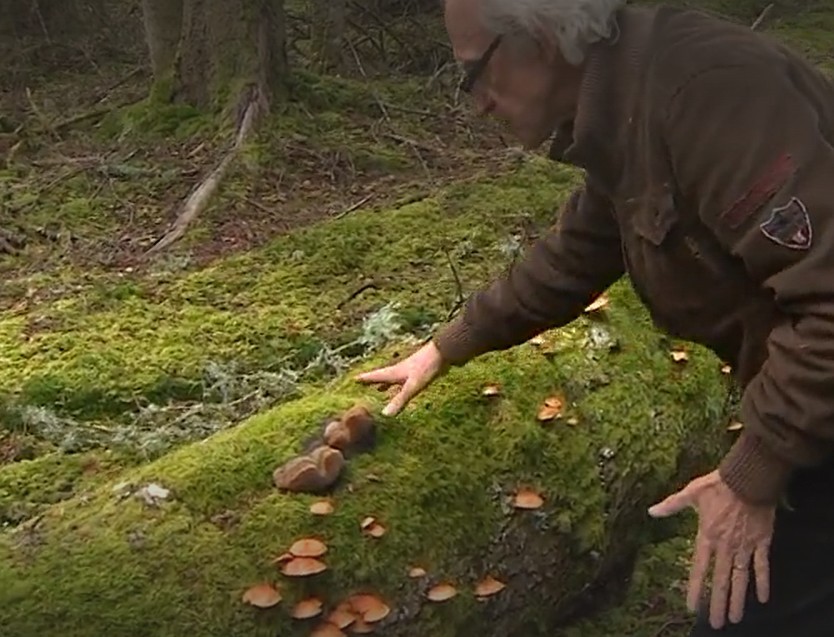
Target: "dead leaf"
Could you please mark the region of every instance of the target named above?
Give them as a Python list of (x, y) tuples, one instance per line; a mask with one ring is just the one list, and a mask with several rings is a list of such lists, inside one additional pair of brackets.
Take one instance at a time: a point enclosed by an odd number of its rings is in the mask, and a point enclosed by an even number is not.
[(491, 397), (498, 396), (501, 394), (500, 386), (492, 384), (494, 385), (487, 385), (482, 391), (482, 395), (487, 397)]
[(563, 407), (563, 400), (558, 396), (549, 396), (540, 407), (537, 415), (538, 421), (548, 421), (553, 419), (560, 415)]
[(359, 615), (364, 622), (373, 623), (380, 621), (390, 614), (390, 608), (382, 599), (370, 594), (356, 594), (351, 596), (346, 600), (355, 613)]
[(742, 423), (738, 421), (734, 421), (728, 426), (727, 430), (732, 432), (741, 430), (744, 426), (743, 423)]
[(315, 558), (307, 557), (295, 557), (283, 564), (281, 571), (285, 575), (291, 577), (303, 577), (317, 574), (327, 570), (327, 566), (322, 562)]
[(609, 303), (609, 299), (605, 293), (603, 293), (596, 298), (592, 303), (585, 308), (585, 313), (592, 313), (599, 310), (603, 309), (607, 307)]
[(376, 523), (376, 519), (374, 517), (368, 516), (360, 523), (360, 527), (364, 530)]
[(293, 543), (289, 550), (289, 553), (296, 557), (319, 557), (323, 555), (327, 552), (327, 546), (321, 541), (315, 538), (303, 538)]
[(688, 361), (689, 357), (688, 353), (684, 350), (673, 350), (670, 354), (672, 358), (675, 362), (684, 362)]
[(731, 366), (728, 364), (726, 364), (721, 367), (721, 373), (727, 375), (731, 374), (732, 370)]
[(315, 515), (319, 515), (323, 516), (332, 514), (334, 511), (334, 506), (330, 501), (326, 500), (321, 500), (313, 503), (310, 507), (310, 512)]
[(323, 602), (319, 598), (311, 597), (300, 601), (295, 605), (291, 613), (291, 616), (296, 619), (308, 619), (318, 615), (322, 612)]
[(250, 605), (260, 608), (268, 608), (276, 605), (283, 599), (279, 591), (269, 583), (263, 582), (250, 587), (243, 595), (243, 602)]
[(519, 509), (527, 509), (529, 510), (541, 508), (544, 504), (543, 499), (540, 495), (531, 489), (521, 489), (516, 494), (513, 501), (514, 506)]
[(545, 344), (545, 338), (541, 335), (537, 335), (533, 337), (527, 341), (532, 345), (537, 346), (541, 346)]
[(457, 595), (457, 591), (455, 587), (449, 583), (441, 583), (430, 588), (427, 593), (427, 597), (430, 601), (437, 602), (441, 602), (449, 600)]
[(507, 586), (503, 583), (490, 575), (488, 575), (476, 585), (475, 590), (476, 596), (483, 598), (495, 595)]
[(567, 424), (571, 426), (575, 426), (579, 424), (579, 419), (576, 417), (571, 417), (566, 420)]
[(338, 627), (328, 622), (322, 622), (311, 632), (310, 637), (346, 637), (344, 632)]
[(408, 575), (412, 578), (418, 578), (423, 577), (427, 574), (424, 568), (418, 567), (412, 567), (409, 571)]

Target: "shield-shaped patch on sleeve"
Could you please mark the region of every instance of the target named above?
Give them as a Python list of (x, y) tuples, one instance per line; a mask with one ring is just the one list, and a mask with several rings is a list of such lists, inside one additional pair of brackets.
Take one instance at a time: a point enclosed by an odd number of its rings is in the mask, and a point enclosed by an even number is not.
[(806, 207), (802, 201), (796, 197), (792, 197), (788, 203), (773, 209), (769, 218), (759, 226), (766, 237), (778, 244), (794, 250), (807, 250), (812, 244), (812, 229), (810, 219)]

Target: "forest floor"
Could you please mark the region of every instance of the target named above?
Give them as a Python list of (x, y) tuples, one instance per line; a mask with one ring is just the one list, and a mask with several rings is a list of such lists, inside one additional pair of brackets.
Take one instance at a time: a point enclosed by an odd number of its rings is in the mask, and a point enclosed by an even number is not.
[[(142, 101), (150, 86), (146, 68), (131, 60), (98, 65), (81, 55), (70, 65), (63, 54), (62, 67), (39, 75), (27, 70), (0, 92), (0, 274), (0, 529), (35, 519), (44, 508), (181, 445), (206, 437), (338, 375), (364, 353), (403, 333), (422, 338), (443, 321), (465, 295), (494, 275), (550, 222), (579, 175), (518, 150), (496, 124), (471, 118), (466, 103), (455, 101), (452, 76), (383, 79), (322, 77), (300, 71), (293, 80), (293, 99), (259, 131), (207, 210), (177, 245), (150, 261), (143, 254), (165, 232), (193, 187), (214, 167), (230, 143), (230, 132), (199, 112), (181, 107), (147, 109)], [(625, 605), (565, 632), (565, 637), (672, 637), (686, 634), (689, 618), (681, 604), (689, 541), (680, 537), (647, 548)], [(788, 17), (773, 11), (760, 27), (795, 46), (825, 68), (834, 71), (834, 12), (817, 2)], [(765, 3), (715, 1), (709, 5), (751, 24)], [(306, 254), (314, 254), (319, 263), (299, 266)], [(276, 255), (293, 255), (288, 262), (275, 262)], [(367, 220), (352, 226), (354, 214)]]

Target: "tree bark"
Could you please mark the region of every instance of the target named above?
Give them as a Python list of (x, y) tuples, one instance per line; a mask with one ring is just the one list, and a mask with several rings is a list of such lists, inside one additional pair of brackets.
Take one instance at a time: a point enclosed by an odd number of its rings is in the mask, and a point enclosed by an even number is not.
[(239, 123), (248, 104), (255, 98), (264, 107), (283, 93), (283, 81), (287, 70), (283, 0), (142, 0), (147, 42), (156, 83), (154, 93), (165, 101), (175, 101), (189, 104), (202, 109), (232, 110)]
[(184, 0), (183, 30), (176, 72), (175, 99), (203, 108), (222, 108), (230, 105), (239, 111), (241, 101), (250, 101), (253, 90), (267, 103), (283, 93), (283, 81), (286, 72), (285, 31), (283, 0)]
[(17, 35), (17, 25), (18, 21), (17, 8), (17, 3), (13, 0), (0, 0), (0, 16), (4, 16), (0, 20), (0, 52), (12, 49), (14, 41)]
[(160, 83), (170, 82), (173, 78), (174, 63), (182, 30), (183, 14), (183, 0), (143, 0), (142, 6), (146, 38), (155, 82)]
[(148, 257), (182, 237), (190, 223), (201, 214), (240, 149), (274, 100), (284, 97), (287, 67), (283, 0), (178, 0), (167, 5), (167, 0), (143, 0), (147, 37), (155, 74), (155, 84), (150, 101), (186, 103), (200, 109), (231, 116), (236, 128), (236, 139), (233, 149), (193, 193), (171, 228), (148, 252)]
[(322, 72), (329, 72), (340, 71), (343, 67), (344, 61), (343, 48), (346, 23), (346, 0), (313, 0), (311, 9), (312, 25), (312, 38), (313, 56), (318, 70)]

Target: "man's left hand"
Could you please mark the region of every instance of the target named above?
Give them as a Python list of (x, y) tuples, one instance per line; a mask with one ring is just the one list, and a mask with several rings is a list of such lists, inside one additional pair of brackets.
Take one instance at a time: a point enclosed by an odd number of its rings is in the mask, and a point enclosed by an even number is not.
[(684, 488), (649, 509), (649, 514), (655, 517), (666, 517), (677, 513), (687, 507), (693, 507), (698, 513), (699, 523), (693, 562), (690, 572), (687, 600), (689, 611), (695, 611), (702, 594), (704, 581), (713, 553), (715, 558), (710, 607), (710, 625), (717, 630), (724, 626), (729, 605), (729, 621), (739, 623), (743, 615), (752, 562), (758, 600), (765, 604), (769, 597), (769, 553), (776, 506), (751, 505), (738, 498), (720, 477), (716, 470), (692, 481)]

